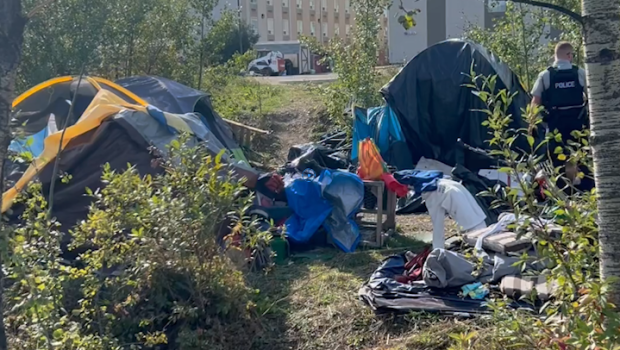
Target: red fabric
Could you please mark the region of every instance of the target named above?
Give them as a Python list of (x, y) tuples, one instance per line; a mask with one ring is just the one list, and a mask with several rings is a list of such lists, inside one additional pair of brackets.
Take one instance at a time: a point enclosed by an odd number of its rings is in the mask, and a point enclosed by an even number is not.
[(408, 193), (408, 186), (402, 184), (397, 181), (392, 174), (387, 173), (383, 173), (381, 176), (382, 181), (384, 182), (389, 191), (395, 192), (398, 197), (406, 197)]
[(269, 179), (265, 185), (268, 189), (275, 193), (280, 193), (284, 188), (284, 184), (282, 176), (278, 174), (273, 174), (270, 179)]
[(398, 282), (406, 284), (413, 281), (418, 281), (422, 279), (423, 267), (426, 260), (431, 251), (430, 247), (426, 247), (420, 254), (418, 254), (405, 265), (405, 275), (398, 276), (394, 279)]

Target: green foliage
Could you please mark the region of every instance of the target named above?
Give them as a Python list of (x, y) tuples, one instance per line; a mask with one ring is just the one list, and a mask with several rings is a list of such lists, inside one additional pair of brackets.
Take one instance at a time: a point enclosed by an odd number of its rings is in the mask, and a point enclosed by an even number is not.
[(206, 52), (207, 62), (211, 64), (223, 64), (229, 61), (236, 54), (243, 54), (251, 49), (258, 40), (259, 36), (246, 22), (240, 21), (236, 12), (230, 11), (224, 11), (220, 19), (213, 24), (205, 38), (204, 47)]
[[(195, 77), (198, 71), (199, 29), (203, 20), (199, 14), (204, 12), (209, 16), (214, 5), (214, 0), (179, 0), (175, 1), (159, 0), (140, 0), (129, 2), (117, 0), (64, 0), (54, 2), (30, 21), (25, 32), (23, 55), (18, 78), (18, 90), (22, 91), (45, 80), (62, 75), (78, 75), (84, 65), (87, 73), (113, 79), (134, 75), (159, 75), (168, 77), (190, 85), (196, 85)], [(25, 10), (36, 6), (41, 1), (24, 0)]]
[(305, 42), (309, 44), (313, 51), (324, 55), (333, 62), (333, 70), (338, 73), (338, 81), (325, 88), (319, 89), (318, 92), (324, 96), (328, 112), (339, 126), (347, 129), (351, 127), (350, 120), (343, 118), (343, 113), (347, 107), (353, 104), (363, 107), (370, 107), (382, 104), (382, 99), (379, 91), (382, 75), (375, 69), (379, 47), (379, 31), (381, 27), (380, 19), (390, 2), (386, 0), (353, 0), (352, 4), (356, 15), (356, 23), (352, 30), (352, 38), (349, 42), (336, 38), (332, 40), (324, 47), (316, 42), (316, 38), (304, 38)]
[[(581, 53), (582, 43), (582, 35), (580, 26), (572, 20), (554, 11), (512, 2), (508, 2), (505, 15), (495, 20), (493, 28), (487, 29), (476, 26), (471, 26), (466, 33), (467, 38), (482, 45), (488, 49), (511, 67), (515, 73), (519, 75), (526, 90), (530, 90), (539, 73), (553, 63), (553, 49), (557, 40), (566, 40), (574, 44), (577, 53)], [(571, 0), (562, 1), (561, 5), (580, 11), (579, 1)], [(550, 27), (561, 33), (559, 37), (551, 37)], [(576, 57), (576, 64), (582, 63), (580, 57)], [(542, 43), (546, 41), (550, 42), (546, 46)], [(553, 1), (554, 4), (560, 1)]]
[(211, 93), (214, 108), (225, 118), (236, 120), (249, 118), (261, 121), (263, 117), (281, 106), (284, 89), (280, 87), (268, 84), (262, 84), (255, 80), (240, 75), (246, 70), (248, 65), (255, 57), (255, 51), (248, 51), (242, 55), (234, 54), (232, 59), (224, 64), (208, 68), (204, 73), (202, 90)]
[[(512, 119), (507, 110), (515, 96), (504, 90), (498, 90), (496, 85), (497, 77), (476, 76), (472, 71), (472, 84), (468, 86), (485, 103), (488, 120), (483, 124), (488, 126), (493, 154), (506, 161), (506, 166), (499, 170), (518, 180), (517, 184), (502, 191), (493, 189), (484, 195), (495, 196), (495, 205), (509, 206), (517, 217), (524, 219), (522, 223), (514, 225), (513, 229), (520, 234), (531, 235), (536, 243), (538, 257), (537, 262), (546, 264), (550, 280), (555, 281), (558, 287), (552, 300), (542, 307), (548, 322), (505, 311), (501, 302), (496, 305), (496, 328), (502, 330), (497, 336), (522, 345), (526, 348), (551, 349), (559, 343), (572, 346), (576, 349), (594, 348), (611, 349), (620, 341), (618, 330), (620, 316), (605, 295), (609, 284), (601, 281), (598, 266), (599, 255), (596, 197), (595, 191), (582, 193), (571, 188), (575, 179), (584, 177), (583, 169), (592, 170), (592, 160), (588, 140), (589, 132), (585, 130), (568, 135), (560, 135), (556, 131), (548, 133), (540, 144), (528, 131), (533, 129), (513, 130), (508, 127)], [(554, 168), (548, 160), (553, 157), (566, 161), (567, 166), (574, 165), (579, 169), (576, 176), (572, 176), (562, 167)], [(541, 124), (540, 108), (528, 108), (524, 113), (525, 120), (533, 125)], [(511, 147), (518, 138), (527, 138), (530, 149), (518, 151)], [(564, 146), (546, 146), (561, 140), (566, 141)], [(530, 256), (524, 256), (520, 264), (532, 263)], [(535, 179), (544, 178), (547, 184), (544, 188)], [(542, 191), (545, 196), (543, 201), (536, 195)], [(553, 225), (547, 224), (544, 220), (551, 220)]]
[(40, 193), (40, 185), (32, 186), (27, 196), (23, 225), (12, 231), (3, 257), (8, 275), (12, 282), (5, 292), (7, 303), (7, 323), (15, 349), (97, 349), (152, 348), (163, 344), (182, 349), (228, 349), (247, 348), (257, 329), (253, 317), (251, 297), (254, 292), (245, 283), (243, 274), (222, 251), (218, 238), (224, 227), (229, 223), (233, 226), (232, 233), (241, 238), (236, 249), (249, 249), (252, 257), (263, 256), (271, 238), (270, 234), (256, 229), (256, 223), (242, 216), (252, 199), (244, 195), (244, 187), (238, 182), (233, 181), (226, 165), (217, 157), (210, 156), (204, 148), (188, 148), (181, 142), (173, 142), (170, 151), (170, 161), (163, 161), (164, 172), (160, 175), (140, 177), (134, 169), (115, 174), (106, 164), (102, 178), (107, 187), (100, 191), (87, 191), (94, 200), (88, 217), (71, 232), (74, 240), (72, 247), (94, 247), (82, 253), (74, 264), (68, 265), (60, 259), (60, 237), (55, 224), (46, 220), (46, 205)]

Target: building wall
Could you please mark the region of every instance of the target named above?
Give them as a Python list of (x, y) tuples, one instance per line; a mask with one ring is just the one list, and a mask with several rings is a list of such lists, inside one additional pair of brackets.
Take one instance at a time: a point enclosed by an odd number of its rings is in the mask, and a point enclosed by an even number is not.
[[(347, 27), (351, 28), (354, 23), (354, 16), (350, 4), (350, 0), (240, 0), (242, 11), (242, 16), (250, 25), (254, 25), (259, 37), (259, 42), (280, 41), (293, 41), (298, 40), (301, 34), (308, 36), (312, 35), (311, 30), (314, 26), (314, 36), (320, 41), (326, 42), (332, 38), (337, 37), (346, 38)], [(298, 33), (298, 21), (301, 21), (303, 27), (302, 33)], [(273, 32), (269, 33), (270, 24), (273, 23)], [(289, 20), (286, 29), (284, 20)], [(326, 34), (322, 32), (326, 24)], [(219, 0), (224, 2), (237, 0)]]
[(402, 13), (396, 5), (390, 7), (388, 19), (388, 34), (389, 62), (395, 64), (404, 63), (425, 49), (428, 45), (428, 29), (427, 0), (403, 0), (403, 5), (406, 10), (419, 9), (422, 11), (415, 16), (416, 26), (407, 32), (397, 20)]
[(491, 14), (487, 7), (487, 0), (403, 0), (404, 8), (408, 10), (418, 9), (422, 11), (415, 16), (416, 26), (406, 32), (398, 21), (398, 17), (404, 13), (396, 6), (400, 1), (395, 0), (395, 5), (390, 7), (388, 19), (388, 40), (389, 62), (393, 64), (400, 64), (406, 62), (428, 47), (449, 38), (461, 38), (470, 24), (488, 27), (492, 26), (493, 18), (503, 15), (501, 9)]
[(476, 25), (481, 27), (485, 27), (485, 6), (480, 6), (481, 2), (483, 3), (483, 0), (447, 0), (446, 13), (446, 38), (461, 38), (466, 29), (471, 25)]

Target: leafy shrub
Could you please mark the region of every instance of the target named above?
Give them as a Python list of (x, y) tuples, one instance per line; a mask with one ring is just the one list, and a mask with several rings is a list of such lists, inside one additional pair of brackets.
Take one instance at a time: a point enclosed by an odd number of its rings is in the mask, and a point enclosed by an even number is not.
[(226, 64), (208, 68), (204, 73), (202, 89), (211, 94), (215, 110), (225, 118), (237, 121), (243, 117), (249, 117), (260, 122), (265, 115), (272, 112), (281, 105), (284, 91), (281, 87), (265, 84), (242, 76), (242, 72), (246, 72), (248, 64), (255, 58), (255, 51), (249, 51), (242, 55), (235, 54)]
[[(601, 280), (598, 265), (599, 255), (596, 196), (595, 191), (587, 192), (575, 191), (571, 186), (573, 179), (569, 177), (562, 166), (555, 168), (547, 162), (553, 157), (579, 167), (577, 178), (583, 179), (587, 169), (592, 174), (592, 159), (588, 141), (589, 131), (576, 131), (569, 135), (561, 135), (556, 130), (547, 134), (543, 142), (537, 143), (531, 132), (541, 124), (541, 108), (529, 108), (522, 114), (531, 127), (517, 131), (508, 127), (512, 119), (508, 109), (515, 95), (503, 90), (495, 93), (497, 76), (489, 77), (477, 76), (472, 72), (472, 82), (469, 86), (488, 107), (482, 111), (488, 115), (488, 120), (483, 123), (489, 127), (491, 137), (489, 142), (493, 149), (492, 154), (504, 160), (507, 166), (499, 170), (519, 180), (518, 184), (503, 191), (491, 190), (487, 194), (495, 197), (495, 205), (505, 205), (511, 208), (517, 217), (526, 219), (521, 223), (513, 225), (517, 233), (530, 233), (536, 244), (539, 262), (547, 264), (550, 279), (558, 284), (552, 300), (543, 305), (543, 318), (516, 312), (506, 311), (504, 302), (494, 303), (495, 315), (492, 327), (494, 337), (523, 348), (542, 349), (555, 349), (559, 346), (572, 349), (611, 349), (620, 341), (620, 316), (607, 298), (608, 284)], [(526, 138), (530, 146), (529, 150), (514, 150), (512, 146), (517, 138)], [(537, 181), (532, 181), (541, 171), (545, 173), (546, 186), (542, 187)], [(559, 233), (543, 221), (550, 220), (561, 229)], [(525, 265), (532, 259), (525, 255), (520, 263)], [(564, 146), (547, 146), (563, 140)], [(469, 343), (473, 339), (463, 336), (462, 343)], [(519, 197), (517, 185), (524, 194)], [(540, 198), (539, 193), (544, 193), (544, 199)]]
[(87, 191), (94, 199), (88, 218), (73, 229), (74, 246), (92, 245), (97, 248), (84, 253), (71, 266), (60, 260), (59, 234), (53, 221), (47, 219), (46, 206), (38, 185), (31, 186), (26, 201), (25, 223), (11, 232), (4, 258), (11, 283), (6, 292), (8, 311), (7, 322), (15, 349), (87, 349), (152, 348), (165, 344), (170, 348), (197, 349), (228, 349), (247, 348), (257, 330), (250, 297), (254, 292), (246, 284), (242, 273), (221, 249), (224, 244), (220, 239), (228, 222), (236, 228), (234, 232), (243, 234), (239, 249), (252, 248), (256, 254), (270, 242), (269, 234), (258, 231), (254, 223), (246, 219), (240, 220), (251, 198), (244, 194), (244, 187), (233, 179), (219, 156), (213, 158), (203, 147), (189, 148), (175, 141), (170, 150), (170, 161), (161, 161), (165, 170), (162, 175), (141, 177), (134, 169), (121, 173), (114, 172), (106, 165), (103, 176), (106, 187), (99, 191)]

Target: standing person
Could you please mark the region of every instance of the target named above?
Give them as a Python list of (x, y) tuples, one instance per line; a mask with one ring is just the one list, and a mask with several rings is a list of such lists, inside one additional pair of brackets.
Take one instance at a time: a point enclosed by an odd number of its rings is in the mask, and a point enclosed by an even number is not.
[(549, 131), (559, 130), (565, 140), (573, 130), (582, 130), (584, 126), (589, 127), (587, 115), (585, 108), (586, 102), (586, 75), (584, 70), (573, 64), (574, 50), (573, 46), (567, 42), (559, 42), (555, 48), (555, 62), (551, 67), (540, 73), (531, 92), (533, 96), (532, 107), (544, 106), (545, 110), (543, 120), (547, 125)]
[[(552, 161), (555, 166), (566, 165), (566, 174), (576, 185), (582, 181), (575, 176), (578, 172), (576, 164), (566, 163), (554, 153), (557, 146), (565, 147), (565, 142), (571, 138), (571, 133), (575, 130), (579, 131), (589, 127), (589, 120), (586, 108), (587, 96), (586, 75), (584, 70), (573, 64), (574, 52), (573, 46), (567, 42), (559, 42), (555, 48), (555, 61), (553, 65), (539, 74), (532, 90), (532, 107), (544, 106), (543, 119), (547, 131), (552, 132), (557, 129), (562, 136), (562, 142), (549, 142), (549, 149), (552, 157)], [(583, 187), (590, 187), (589, 180), (588, 184)], [(566, 148), (564, 154), (568, 156)]]

